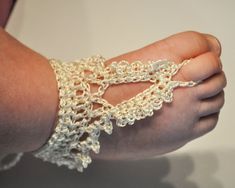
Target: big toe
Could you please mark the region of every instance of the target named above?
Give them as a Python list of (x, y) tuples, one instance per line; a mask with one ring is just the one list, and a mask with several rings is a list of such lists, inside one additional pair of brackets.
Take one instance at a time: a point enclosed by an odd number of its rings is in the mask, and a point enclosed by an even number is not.
[(178, 62), (198, 56), (204, 53), (211, 52), (215, 52), (218, 56), (221, 52), (221, 46), (219, 40), (215, 37), (211, 35), (207, 34), (203, 34), (198, 32), (192, 31), (186, 31), (188, 32), (184, 32), (173, 35), (160, 41), (154, 43), (148, 46), (150, 48), (155, 48), (156, 50), (155, 54), (164, 54), (166, 59), (170, 59), (175, 61)]

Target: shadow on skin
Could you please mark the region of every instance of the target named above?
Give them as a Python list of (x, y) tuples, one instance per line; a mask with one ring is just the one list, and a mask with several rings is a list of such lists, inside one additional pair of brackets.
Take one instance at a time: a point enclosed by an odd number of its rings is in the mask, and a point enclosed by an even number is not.
[(213, 176), (218, 170), (218, 161), (215, 154), (211, 153), (194, 153), (190, 155), (186, 154), (170, 155), (149, 160), (137, 161), (95, 161), (82, 173), (75, 171), (68, 170), (64, 167), (58, 167), (49, 163), (44, 162), (29, 155), (25, 155), (20, 163), (15, 167), (8, 171), (2, 172), (0, 174), (0, 188), (6, 188), (20, 187), (27, 188), (40, 188), (44, 187), (57, 188), (70, 188), (75, 187), (88, 188), (92, 187), (113, 188), (175, 188), (199, 188), (199, 184), (205, 187), (222, 188), (220, 181)]

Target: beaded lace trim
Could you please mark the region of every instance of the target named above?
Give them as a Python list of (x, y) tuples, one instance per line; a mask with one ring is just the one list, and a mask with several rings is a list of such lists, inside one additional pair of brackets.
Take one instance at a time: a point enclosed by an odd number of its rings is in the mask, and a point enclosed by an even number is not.
[[(113, 127), (113, 119), (117, 126), (123, 127), (128, 124), (131, 125), (137, 120), (143, 119), (148, 116), (152, 116), (155, 110), (159, 110), (164, 102), (170, 103), (173, 99), (173, 89), (177, 87), (192, 87), (197, 83), (192, 81), (187, 82), (177, 81), (172, 81), (172, 76), (175, 75), (182, 66), (189, 62), (189, 59), (179, 64), (166, 60), (150, 61), (144, 63), (137, 61), (130, 63), (126, 61), (114, 62), (107, 66), (105, 64), (105, 59), (100, 56), (93, 56), (91, 57), (82, 59), (77, 61), (65, 63), (54, 59), (49, 61), (55, 72), (58, 83), (59, 96), (60, 100), (57, 124), (53, 134), (45, 145), (35, 153), (35, 156), (49, 162), (56, 163), (58, 166), (65, 165), (70, 169), (76, 169), (81, 172), (92, 160), (89, 155), (90, 150), (99, 153), (100, 147), (98, 139), (101, 131), (111, 134)], [(112, 85), (124, 83), (137, 82), (147, 82), (153, 83), (150, 87), (132, 98), (124, 101), (114, 106), (104, 99), (102, 97), (108, 87)], [(92, 84), (97, 85), (98, 90), (92, 93), (90, 89)], [(94, 108), (94, 104), (98, 104), (99, 108)]]

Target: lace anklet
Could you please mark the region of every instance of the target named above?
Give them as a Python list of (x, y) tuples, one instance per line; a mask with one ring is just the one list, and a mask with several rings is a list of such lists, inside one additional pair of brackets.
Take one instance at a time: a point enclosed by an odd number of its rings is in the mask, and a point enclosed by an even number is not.
[[(179, 64), (166, 60), (150, 61), (144, 63), (137, 61), (130, 63), (126, 61), (114, 62), (105, 67), (105, 59), (100, 56), (94, 56), (89, 58), (85, 58), (77, 61), (65, 63), (54, 59), (49, 61), (54, 70), (58, 84), (59, 96), (60, 100), (57, 124), (53, 134), (44, 146), (34, 153), (35, 156), (49, 162), (57, 164), (59, 166), (64, 165), (71, 169), (76, 169), (82, 172), (92, 160), (89, 154), (91, 150), (99, 154), (100, 146), (98, 139), (101, 131), (111, 134), (113, 127), (112, 120), (115, 120), (116, 125), (122, 127), (133, 124), (137, 120), (143, 119), (148, 116), (153, 116), (154, 110), (158, 110), (162, 107), (163, 102), (170, 103), (173, 99), (173, 89), (177, 87), (192, 87), (198, 83), (191, 81), (187, 82), (177, 81), (172, 81), (172, 76), (176, 74), (183, 65), (187, 64), (189, 60), (184, 61)], [(122, 102), (114, 106), (104, 99), (102, 97), (108, 87), (115, 84), (135, 82), (148, 82), (153, 83), (150, 87), (132, 98)], [(97, 85), (99, 89), (92, 93), (90, 90), (92, 84)], [(98, 104), (99, 108), (94, 108), (94, 104)]]

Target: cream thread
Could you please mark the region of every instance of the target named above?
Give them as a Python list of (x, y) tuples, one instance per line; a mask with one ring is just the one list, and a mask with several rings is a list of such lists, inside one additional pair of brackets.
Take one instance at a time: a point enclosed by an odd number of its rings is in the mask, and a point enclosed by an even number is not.
[[(100, 144), (98, 140), (101, 131), (112, 134), (113, 125), (111, 120), (115, 120), (116, 125), (122, 127), (128, 125), (133, 125), (136, 120), (140, 120), (153, 115), (154, 111), (158, 110), (162, 107), (163, 102), (170, 103), (173, 99), (173, 89), (177, 87), (193, 87), (198, 83), (191, 81), (187, 82), (177, 81), (172, 81), (172, 77), (176, 74), (183, 65), (187, 64), (191, 60), (186, 60), (179, 64), (167, 60), (151, 61), (144, 63), (137, 61), (130, 63), (124, 60), (119, 62), (113, 62), (107, 66), (105, 64), (106, 59), (101, 56), (93, 56), (88, 58), (84, 58), (80, 60), (66, 63), (53, 59), (49, 61), (55, 72), (56, 78), (58, 83), (58, 87), (60, 100), (57, 125), (52, 135), (46, 144), (41, 148), (35, 152), (35, 156), (49, 162), (57, 164), (59, 166), (64, 165), (71, 169), (76, 169), (81, 172), (90, 164), (92, 160), (89, 154), (91, 150), (98, 154), (100, 149)], [(145, 82), (147, 81), (153, 83), (149, 88), (130, 99), (122, 102), (114, 106), (101, 97), (110, 85), (134, 82)], [(98, 91), (93, 93), (90, 92), (91, 83), (99, 86)], [(93, 104), (99, 104), (99, 108), (93, 110)]]

